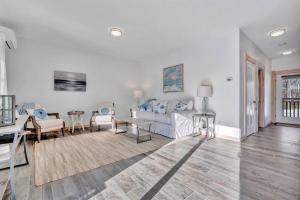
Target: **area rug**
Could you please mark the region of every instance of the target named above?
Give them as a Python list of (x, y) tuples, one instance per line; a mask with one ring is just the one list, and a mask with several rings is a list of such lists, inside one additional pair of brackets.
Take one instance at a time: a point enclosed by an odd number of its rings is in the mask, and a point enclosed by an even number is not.
[(35, 162), (35, 185), (39, 186), (49, 182), (64, 178), (65, 177), (70, 176), (109, 164), (120, 160), (125, 159), (144, 153), (155, 150), (172, 141), (172, 140), (156, 134), (152, 134), (152, 139), (153, 140), (137, 144), (135, 138), (122, 134), (115, 134), (108, 131), (98, 132), (78, 135), (61, 138), (45, 140), (35, 144), (34, 150)]

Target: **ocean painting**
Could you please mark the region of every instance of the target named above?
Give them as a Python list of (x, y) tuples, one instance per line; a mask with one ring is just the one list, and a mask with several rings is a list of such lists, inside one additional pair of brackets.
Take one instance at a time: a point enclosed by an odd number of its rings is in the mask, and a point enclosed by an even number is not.
[(182, 92), (184, 89), (183, 68), (183, 64), (182, 64), (170, 67), (168, 67), (163, 69), (163, 91), (164, 93), (171, 92)]
[(86, 91), (86, 74), (82, 73), (69, 72), (61, 71), (54, 71), (54, 90), (59, 91)]

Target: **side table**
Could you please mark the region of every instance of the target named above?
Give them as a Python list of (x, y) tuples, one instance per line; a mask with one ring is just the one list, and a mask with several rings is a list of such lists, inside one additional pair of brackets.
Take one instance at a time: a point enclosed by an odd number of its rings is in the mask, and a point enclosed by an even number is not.
[(69, 126), (69, 132), (71, 128), (72, 125), (72, 129), (71, 133), (73, 134), (75, 129), (75, 127), (77, 124), (80, 131), (80, 126), (84, 132), (84, 129), (85, 131), (83, 123), (83, 119), (82, 116), (84, 115), (84, 111), (70, 111), (67, 113), (70, 119), (70, 123), (71, 123)]
[[(210, 139), (215, 138), (215, 122), (216, 114), (212, 112), (208, 112), (210, 113), (198, 113), (193, 115), (193, 131), (194, 135), (192, 136), (196, 136), (202, 133), (200, 132), (199, 134), (200, 127), (200, 123), (202, 119), (204, 119), (206, 123), (206, 134), (209, 138)], [(212, 125), (209, 120), (209, 119), (212, 119)], [(196, 128), (199, 131), (195, 132)], [(211, 125), (211, 131), (209, 131), (210, 127)]]

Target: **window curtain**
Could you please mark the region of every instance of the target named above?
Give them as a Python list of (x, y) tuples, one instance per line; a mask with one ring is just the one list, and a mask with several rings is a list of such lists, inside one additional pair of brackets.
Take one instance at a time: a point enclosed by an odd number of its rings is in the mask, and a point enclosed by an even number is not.
[(5, 41), (4, 37), (0, 35), (0, 95), (4, 95), (7, 94), (7, 75), (6, 71), (5, 56)]

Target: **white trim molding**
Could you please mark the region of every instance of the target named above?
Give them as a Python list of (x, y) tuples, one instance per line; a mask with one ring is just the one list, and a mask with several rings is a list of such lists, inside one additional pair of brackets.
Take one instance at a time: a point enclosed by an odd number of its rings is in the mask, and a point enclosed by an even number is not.
[(216, 136), (217, 138), (221, 138), (231, 140), (238, 142), (242, 141), (241, 140), (241, 129), (236, 127), (232, 127), (221, 125), (216, 125), (216, 130), (215, 128)]

